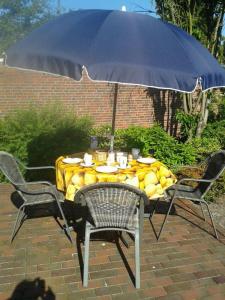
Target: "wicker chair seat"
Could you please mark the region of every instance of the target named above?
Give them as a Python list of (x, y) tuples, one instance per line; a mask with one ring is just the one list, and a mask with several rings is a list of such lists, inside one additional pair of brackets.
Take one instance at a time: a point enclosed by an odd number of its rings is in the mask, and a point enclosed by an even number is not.
[(199, 190), (190, 186), (184, 185), (175, 184), (170, 188), (166, 190), (166, 195), (170, 197), (172, 197), (174, 194), (175, 188), (176, 190), (176, 197), (178, 198), (191, 199), (189, 200), (199, 199), (200, 195), (199, 194)]
[[(53, 195), (55, 195), (60, 202), (64, 202), (64, 197), (63, 193), (62, 193), (56, 189), (56, 187), (52, 185), (53, 186), (39, 187), (41, 188), (31, 189), (26, 189), (26, 192), (23, 193), (23, 196), (25, 200), (29, 203), (29, 202), (33, 204), (36, 203), (42, 203), (53, 202), (55, 199)], [(36, 195), (34, 200), (34, 193), (36, 194)]]

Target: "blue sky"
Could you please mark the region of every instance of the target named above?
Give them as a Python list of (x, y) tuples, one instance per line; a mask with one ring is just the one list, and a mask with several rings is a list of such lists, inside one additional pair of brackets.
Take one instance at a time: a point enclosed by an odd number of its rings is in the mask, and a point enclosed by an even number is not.
[[(130, 12), (142, 10), (142, 6), (145, 9), (155, 11), (154, 4), (154, 0), (51, 0), (53, 7), (57, 8), (58, 1), (60, 4), (66, 11), (70, 9), (72, 10), (83, 9), (109, 9), (120, 10), (124, 4), (126, 7), (127, 11), (131, 11)], [(223, 33), (225, 36), (225, 25), (223, 28)], [(156, 16), (153, 12), (152, 16)]]
[[(152, 4), (153, 1), (149, 0), (60, 0), (60, 5), (66, 9), (70, 9), (74, 10), (79, 9), (87, 9), (91, 8), (102, 9), (115, 9), (119, 10), (121, 9), (123, 5), (125, 5), (128, 11), (133, 11), (140, 10), (140, 6), (145, 8), (146, 9), (150, 9), (154, 10), (154, 6)], [(52, 4), (53, 3), (55, 2), (55, 6), (57, 6), (58, 1), (56, 0), (52, 0)]]

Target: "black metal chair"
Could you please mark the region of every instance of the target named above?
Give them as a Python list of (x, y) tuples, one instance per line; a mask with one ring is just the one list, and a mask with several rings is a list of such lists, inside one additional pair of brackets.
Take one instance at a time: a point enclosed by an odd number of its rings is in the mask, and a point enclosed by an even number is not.
[(92, 220), (92, 221), (86, 220), (85, 235), (84, 267), (83, 278), (83, 286), (87, 288), (88, 282), (89, 245), (90, 237), (91, 233), (103, 231), (112, 231), (127, 232), (135, 236), (135, 269), (136, 277), (135, 284), (136, 288), (140, 288), (140, 245), (143, 227), (144, 209), (144, 202), (148, 200), (146, 194), (142, 191), (130, 185), (118, 183), (99, 183), (87, 186), (78, 191), (75, 197), (75, 201), (78, 200), (85, 201), (88, 207)]
[[(14, 239), (20, 228), (23, 222), (27, 217), (27, 213), (26, 208), (37, 205), (48, 204), (53, 203), (58, 207), (60, 214), (64, 222), (63, 229), (64, 227), (65, 232), (72, 242), (73, 242), (71, 235), (64, 213), (62, 209), (61, 204), (64, 200), (64, 195), (56, 189), (55, 185), (54, 185), (47, 181), (39, 181), (27, 182), (24, 178), (20, 170), (20, 166), (28, 170), (35, 170), (56, 169), (52, 166), (36, 167), (26, 167), (17, 159), (12, 155), (4, 151), (0, 151), (0, 169), (13, 186), (23, 201), (22, 205), (19, 207), (15, 223), (13, 229), (11, 237), (11, 244)], [(58, 216), (55, 216), (56, 221)]]
[[(208, 211), (212, 225), (214, 230), (215, 236), (218, 240), (218, 235), (208, 203), (203, 199), (213, 184), (220, 176), (223, 172), (225, 168), (225, 150), (221, 150), (211, 154), (206, 160), (205, 163), (206, 164), (205, 169), (203, 176), (199, 179), (189, 178), (183, 178), (177, 182), (178, 183), (169, 188), (165, 192), (165, 198), (170, 201), (170, 205), (163, 222), (157, 238), (159, 240), (165, 225), (167, 218), (176, 199), (180, 199), (189, 200), (199, 203), (201, 207), (204, 219), (206, 221), (202, 205), (203, 203)], [(192, 187), (184, 184), (190, 182), (196, 182), (196, 186)], [(157, 202), (155, 208), (157, 208)]]

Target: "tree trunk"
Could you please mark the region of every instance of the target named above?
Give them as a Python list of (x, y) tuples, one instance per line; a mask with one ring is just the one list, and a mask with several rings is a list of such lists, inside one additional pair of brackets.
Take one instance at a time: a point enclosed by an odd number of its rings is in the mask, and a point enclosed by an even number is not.
[(207, 99), (207, 94), (206, 92), (202, 92), (202, 98), (201, 107), (200, 116), (197, 127), (196, 132), (196, 137), (200, 137), (202, 133), (202, 132), (205, 127), (207, 123), (208, 116)]
[(188, 110), (187, 99), (187, 94), (183, 93), (183, 105), (184, 111), (187, 115), (188, 114)]
[(223, 4), (223, 7), (222, 7), (220, 12), (218, 16), (217, 17), (216, 23), (213, 34), (212, 35), (211, 46), (211, 50), (210, 48), (212, 54), (216, 56), (217, 56), (217, 51), (215, 51), (217, 48), (218, 41), (220, 33), (219, 35), (219, 29), (221, 25), (223, 22), (224, 12), (225, 8), (225, 4)]

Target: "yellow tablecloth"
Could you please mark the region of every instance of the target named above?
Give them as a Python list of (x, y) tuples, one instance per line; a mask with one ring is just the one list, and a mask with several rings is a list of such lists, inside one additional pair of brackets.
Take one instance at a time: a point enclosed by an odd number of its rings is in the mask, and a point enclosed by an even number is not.
[(165, 189), (172, 185), (176, 182), (176, 178), (174, 175), (165, 165), (158, 161), (155, 162), (150, 165), (139, 163), (135, 160), (129, 163), (131, 167), (125, 170), (118, 169), (118, 171), (114, 173), (102, 173), (95, 171), (95, 166), (104, 165), (103, 162), (94, 161), (94, 167), (89, 168), (83, 167), (78, 164), (68, 164), (63, 162), (63, 155), (56, 160), (56, 180), (57, 188), (66, 193), (66, 199), (73, 201), (76, 191), (82, 187), (82, 186), (99, 182), (117, 182), (126, 183), (144, 190), (150, 199), (162, 197)]

